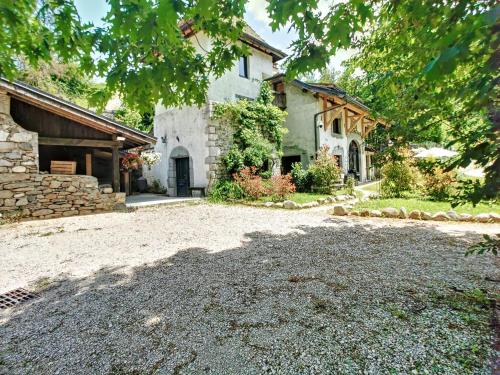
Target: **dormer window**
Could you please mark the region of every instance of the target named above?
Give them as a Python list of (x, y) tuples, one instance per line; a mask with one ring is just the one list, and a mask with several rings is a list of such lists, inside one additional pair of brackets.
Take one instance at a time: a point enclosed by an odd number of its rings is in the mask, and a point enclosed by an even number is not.
[(248, 56), (241, 56), (239, 60), (239, 73), (240, 77), (247, 78), (249, 78), (248, 69)]
[(331, 126), (332, 132), (332, 134), (336, 135), (340, 135), (341, 133), (341, 118), (335, 118), (332, 122), (332, 128)]

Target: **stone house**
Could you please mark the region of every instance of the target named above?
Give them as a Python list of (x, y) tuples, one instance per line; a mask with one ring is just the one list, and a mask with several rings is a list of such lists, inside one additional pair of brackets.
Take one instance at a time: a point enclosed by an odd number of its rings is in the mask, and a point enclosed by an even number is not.
[[(49, 218), (110, 210), (125, 203), (125, 194), (120, 192), (119, 151), (155, 143), (153, 137), (104, 117), (25, 84), (0, 79), (0, 215), (7, 216)], [(72, 167), (68, 174), (49, 174), (56, 163)]]
[[(310, 85), (297, 80), (285, 82), (283, 75), (277, 73), (276, 62), (286, 57), (284, 53), (269, 45), (248, 26), (239, 41), (250, 46), (251, 54), (247, 57), (242, 57), (222, 77), (212, 80), (208, 89), (206, 102), (202, 107), (188, 106), (177, 108), (166, 108), (161, 105), (156, 106), (154, 122), (154, 134), (158, 139), (154, 150), (162, 154), (161, 161), (145, 174), (149, 181), (158, 180), (172, 197), (190, 195), (192, 188), (207, 188), (222, 175), (221, 158), (230, 147), (232, 131), (211, 119), (213, 104), (245, 98), (251, 100), (257, 97), (262, 81), (270, 81), (276, 93), (275, 104), (288, 111), (288, 117), (285, 125), (289, 131), (284, 140), (284, 156), (282, 160), (282, 172), (289, 172), (291, 164), (300, 160), (306, 167), (314, 158), (319, 147), (325, 144), (329, 145), (333, 154), (337, 155), (345, 175), (352, 173), (360, 182), (373, 178), (374, 172), (370, 160), (372, 152), (365, 144), (364, 139), (377, 123), (368, 116), (368, 108), (359, 100), (350, 96), (333, 85)], [(210, 40), (203, 32), (199, 32), (194, 45), (200, 52), (210, 50)]]
[(362, 182), (373, 179), (375, 172), (371, 162), (371, 158), (374, 152), (367, 144), (366, 140), (370, 132), (381, 122), (369, 116), (369, 109), (360, 100), (349, 95), (334, 84), (306, 83), (299, 80), (286, 81), (282, 73), (268, 79), (276, 93), (276, 99), (275, 104), (286, 110), (288, 115), (285, 125), (288, 131), (283, 140), (282, 172), (287, 173), (291, 170), (291, 165), (295, 162), (301, 162), (305, 168), (314, 160), (317, 150), (324, 145), (328, 145), (332, 154), (336, 156), (344, 176), (352, 175), (358, 180)]
[[(263, 80), (272, 76), (277, 72), (275, 63), (287, 55), (269, 45), (248, 26), (239, 41), (249, 46), (251, 52), (249, 56), (240, 58), (231, 69), (218, 79), (213, 79), (208, 89), (206, 102), (202, 107), (192, 106), (187, 106), (179, 108), (166, 108), (161, 105), (156, 105), (154, 123), (154, 134), (158, 139), (154, 150), (162, 154), (160, 162), (154, 166), (151, 172), (145, 174), (150, 183), (156, 178), (166, 188), (169, 195), (176, 196), (182, 196), (189, 195), (190, 188), (195, 187), (206, 188), (221, 175), (220, 158), (228, 148), (231, 136), (231, 129), (226, 128), (211, 120), (211, 114), (214, 103), (241, 99), (242, 98), (253, 99), (257, 96)], [(209, 50), (211, 43), (206, 34), (199, 32), (196, 36), (196, 43), (192, 44), (200, 51)]]

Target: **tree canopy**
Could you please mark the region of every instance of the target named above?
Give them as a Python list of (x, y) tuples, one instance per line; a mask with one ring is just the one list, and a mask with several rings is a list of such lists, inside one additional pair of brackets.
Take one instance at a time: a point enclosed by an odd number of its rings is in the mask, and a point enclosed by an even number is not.
[[(350, 63), (351, 73), (361, 69), (361, 76), (350, 76), (352, 85), (377, 112), (387, 118), (399, 141), (407, 141), (416, 136), (433, 139), (442, 137), (445, 130), (450, 141), (455, 143), (462, 155), (455, 165), (465, 165), (474, 160), (487, 167), (486, 185), (470, 190), (476, 192), (467, 198), (476, 200), (483, 196), (491, 197), (497, 194), (500, 172), (498, 145), (499, 125), (497, 109), (498, 83), (498, 19), (500, 8), (495, 1), (483, 0), (385, 0), (333, 2), (327, 10), (320, 10), (319, 0), (268, 0), (267, 11), (272, 29), (289, 28), (298, 35), (291, 46), (292, 53), (284, 66), (290, 78), (327, 66), (330, 58), (341, 48), (357, 48), (360, 52)], [(108, 0), (109, 10), (100, 27), (82, 22), (72, 0), (0, 0), (0, 75), (15, 79), (18, 73), (18, 60), (21, 55), (33, 66), (56, 55), (64, 60), (76, 60), (81, 70), (91, 76), (101, 76), (105, 82), (103, 88), (94, 92), (91, 99), (102, 106), (117, 92), (126, 105), (145, 111), (158, 101), (166, 106), (202, 103), (211, 77), (221, 76), (239, 56), (248, 53), (248, 49), (237, 41), (244, 27), (245, 0)], [(203, 52), (185, 38), (179, 25), (187, 20), (191, 21), (193, 30), (205, 32), (212, 39), (212, 49)]]

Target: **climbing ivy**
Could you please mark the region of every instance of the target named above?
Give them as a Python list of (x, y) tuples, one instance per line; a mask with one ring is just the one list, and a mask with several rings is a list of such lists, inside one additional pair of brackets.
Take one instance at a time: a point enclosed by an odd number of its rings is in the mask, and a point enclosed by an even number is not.
[(282, 152), (282, 139), (287, 130), (283, 125), (288, 114), (272, 104), (273, 98), (273, 93), (268, 83), (263, 83), (258, 96), (255, 100), (239, 100), (234, 102), (220, 103), (215, 106), (213, 118), (221, 123), (231, 127), (234, 131), (233, 138), (233, 143), (230, 149), (223, 159), (228, 173), (236, 172), (247, 167), (256, 167), (258, 171), (262, 170), (268, 160), (281, 156)]

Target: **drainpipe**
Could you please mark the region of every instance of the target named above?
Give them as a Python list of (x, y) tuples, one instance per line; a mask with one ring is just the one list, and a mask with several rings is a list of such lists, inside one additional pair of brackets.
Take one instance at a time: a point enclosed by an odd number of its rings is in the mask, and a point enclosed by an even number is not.
[(345, 106), (345, 104), (338, 104), (331, 107), (329, 108), (320, 112), (314, 114), (314, 136), (315, 142), (315, 157), (319, 148), (318, 141), (318, 129), (323, 126), (317, 124), (319, 123), (317, 121), (319, 116), (325, 113), (341, 107)]

